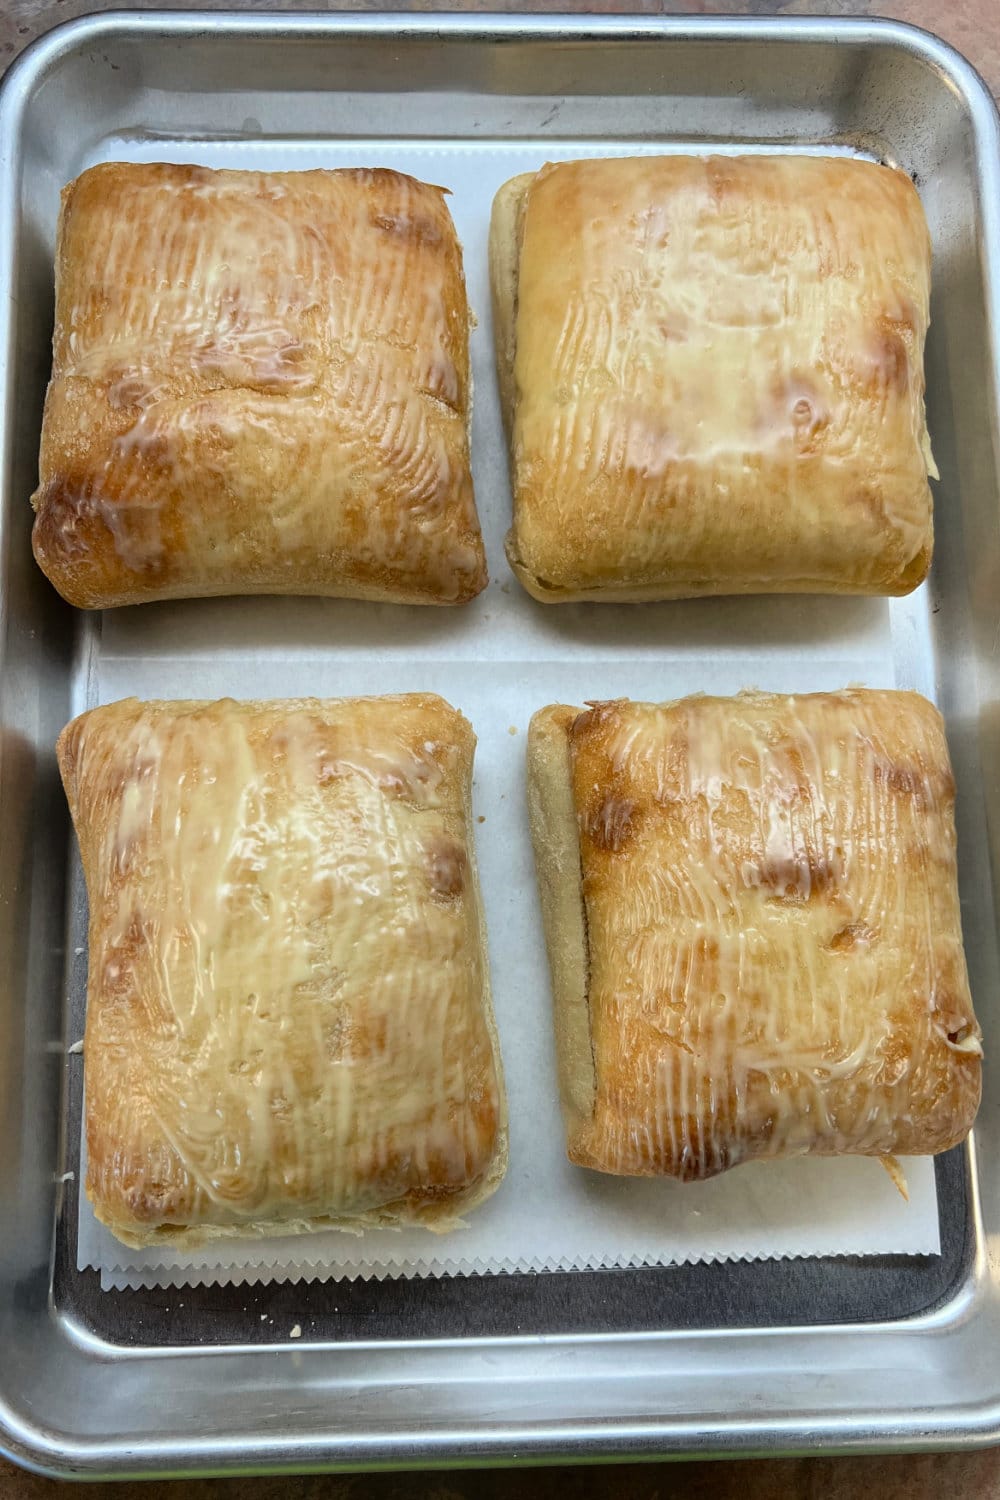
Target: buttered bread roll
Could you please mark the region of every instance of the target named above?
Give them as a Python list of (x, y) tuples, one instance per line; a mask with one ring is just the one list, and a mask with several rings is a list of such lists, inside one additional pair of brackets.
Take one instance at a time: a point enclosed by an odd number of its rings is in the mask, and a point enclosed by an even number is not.
[(543, 708), (532, 720), (528, 746), (530, 814), (553, 985), (562, 1102), (570, 1160), (612, 1174), (705, 1179), (753, 1158), (850, 1154), (881, 1156), (938, 1153), (963, 1140), (973, 1123), (981, 1092), (981, 1036), (972, 1007), (961, 935), (952, 780), (942, 722), (935, 708), (915, 693), (855, 691), (790, 698), (755, 692), (732, 698), (694, 697), (660, 705), (622, 701)]
[(928, 473), (936, 477), (925, 424), (923, 351), (929, 316), (931, 246), (921, 203), (910, 179), (900, 171), (858, 160), (786, 155), (700, 158), (680, 156), (562, 162), (509, 181), (494, 200), (490, 253), (498, 369), (510, 444), (514, 513), (506, 552), (523, 587), (541, 601), (664, 599), (698, 595), (785, 592), (906, 594), (923, 580), (932, 558), (932, 511)]
[(53, 369), (44, 412), (33, 546), (40, 567), (70, 604), (93, 608), (199, 595), (252, 594), (332, 595), (408, 603), (457, 604), (476, 596), (488, 579), (469, 466), (469, 318), (461, 253), (443, 190), (390, 170), (214, 171), (196, 166), (115, 163), (92, 167), (64, 190), (58, 231)]
[(87, 712), (68, 725), (57, 742), (59, 763), (80, 845), (90, 908), (85, 1066), (86, 1190), (98, 1219), (126, 1244), (187, 1246), (223, 1236), (290, 1234), (315, 1228), (419, 1225), (445, 1232), (497, 1188), (507, 1165), (506, 1108), (470, 822), (470, 793), (475, 736), (464, 717), (435, 695), (257, 702), (119, 702)]

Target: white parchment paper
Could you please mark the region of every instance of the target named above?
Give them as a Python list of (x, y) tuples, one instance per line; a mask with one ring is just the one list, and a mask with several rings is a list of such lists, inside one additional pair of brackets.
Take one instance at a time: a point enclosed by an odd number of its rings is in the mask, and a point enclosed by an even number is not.
[[(641, 606), (537, 605), (518, 587), (502, 555), (510, 501), (492, 358), (486, 252), (490, 200), (499, 183), (552, 157), (602, 153), (599, 146), (532, 147), (490, 141), (471, 148), (411, 144), (104, 142), (104, 159), (196, 160), (211, 166), (292, 167), (385, 164), (447, 186), (465, 254), (470, 300), (480, 319), (472, 340), (476, 403), (472, 433), (476, 490), (492, 577), (485, 594), (464, 609), (414, 609), (347, 601), (276, 599), (192, 601), (107, 612), (101, 622), (88, 702), (136, 697), (252, 697), (436, 691), (466, 712), (477, 733), (474, 831), (486, 905), (492, 979), (509, 1095), (511, 1168), (497, 1195), (473, 1214), (466, 1229), (441, 1238), (423, 1231), (378, 1231), (359, 1237), (333, 1231), (287, 1239), (224, 1242), (200, 1251), (129, 1251), (97, 1223), (80, 1187), (78, 1264), (99, 1269), (104, 1287), (297, 1277), (362, 1277), (633, 1265), (733, 1258), (889, 1253), (936, 1254), (940, 1248), (933, 1163), (925, 1158), (904, 1162), (911, 1200), (905, 1202), (876, 1160), (805, 1160), (744, 1166), (704, 1185), (610, 1179), (567, 1163), (558, 1104), (549, 984), (525, 806), (525, 732), (532, 711), (545, 704), (617, 696), (662, 700), (697, 691), (732, 693), (748, 686), (795, 693), (853, 685), (910, 687), (935, 696), (919, 664), (927, 662), (927, 588), (904, 600), (794, 597), (697, 601)], [(621, 146), (619, 155), (651, 149)]]

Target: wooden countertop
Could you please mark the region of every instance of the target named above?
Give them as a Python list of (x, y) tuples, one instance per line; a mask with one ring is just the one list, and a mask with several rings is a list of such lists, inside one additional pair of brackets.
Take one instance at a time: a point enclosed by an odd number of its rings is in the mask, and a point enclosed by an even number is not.
[[(1000, 1492), (1000, 1451), (974, 1455), (924, 1455), (907, 1457), (756, 1460), (665, 1465), (657, 1464), (434, 1473), (213, 1480), (89, 1485), (76, 1491), (85, 1500), (994, 1500)], [(0, 1462), (0, 1500), (66, 1500), (66, 1485), (17, 1471)]]
[[(1000, 1495), (1000, 1449), (982, 1453), (859, 1458), (812, 1458), (589, 1468), (575, 1467), (442, 1474), (155, 1482), (151, 1484), (99, 1484), (87, 1488), (88, 1500), (126, 1500), (131, 1490), (138, 1500), (366, 1500), (564, 1500), (773, 1500), (935, 1500), (987, 1500)], [(576, 6), (569, 0), (544, 0), (532, 6), (501, 0), (477, 5), (473, 0), (397, 0), (385, 7), (359, 0), (346, 5), (288, 0), (250, 0), (239, 8), (250, 10), (521, 10), (664, 14), (888, 15), (935, 31), (973, 61), (996, 96), (1000, 97), (1000, 0), (772, 0), (596, 0)], [(118, 8), (98, 0), (4, 0), (0, 23), (0, 67), (5, 67), (24, 46), (60, 21), (101, 9)], [(58, 1483), (20, 1472), (0, 1459), (0, 1500), (45, 1500), (63, 1489)], [(172, 0), (176, 9), (226, 9), (240, 0), (202, 0), (198, 5)], [(136, 9), (160, 8), (140, 0)]]

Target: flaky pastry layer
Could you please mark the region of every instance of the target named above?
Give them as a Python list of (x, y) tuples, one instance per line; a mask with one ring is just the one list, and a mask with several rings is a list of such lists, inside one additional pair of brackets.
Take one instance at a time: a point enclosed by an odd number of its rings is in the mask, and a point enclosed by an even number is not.
[(191, 1244), (220, 1235), (288, 1233), (316, 1227), (418, 1224), (442, 1231), (495, 1190), (506, 1168), (506, 1110), (470, 824), (473, 733), (467, 721), (439, 697), (415, 694), (396, 697), (326, 700), (115, 703), (75, 718), (58, 739), (59, 764), (79, 839), (90, 904), (88, 1003), (85, 1042), (87, 1190), (98, 1218), (128, 1245)]
[(487, 575), (469, 465), (469, 320), (461, 252), (442, 190), (393, 171), (364, 169), (267, 173), (157, 164), (103, 164), (84, 173), (63, 191), (56, 260), (56, 306), (52, 377), (45, 405), (33, 545), (40, 567), (69, 602), (89, 608), (196, 595), (277, 593), (336, 595), (414, 603), (455, 604), (483, 589)]
[(785, 155), (778, 157), (655, 157), (562, 162), (513, 179), (496, 195), (491, 230), (491, 273), (499, 379), (510, 441), (514, 512), (507, 557), (524, 586), (539, 600), (636, 600), (734, 593), (798, 592), (904, 594), (924, 579), (932, 555), (931, 456), (925, 422), (923, 352), (929, 317), (931, 245), (919, 197), (904, 172), (856, 160)]
[(529, 805), (553, 983), (562, 1098), (570, 1159), (581, 1165), (616, 1174), (707, 1178), (747, 1160), (806, 1154), (906, 1155), (942, 1152), (962, 1140), (973, 1124), (981, 1089), (981, 1034), (972, 1009), (961, 934), (951, 769), (940, 715), (916, 693), (856, 691), (789, 698), (754, 692), (731, 698), (694, 697), (660, 705), (622, 701), (542, 709), (532, 720), (529, 739)]

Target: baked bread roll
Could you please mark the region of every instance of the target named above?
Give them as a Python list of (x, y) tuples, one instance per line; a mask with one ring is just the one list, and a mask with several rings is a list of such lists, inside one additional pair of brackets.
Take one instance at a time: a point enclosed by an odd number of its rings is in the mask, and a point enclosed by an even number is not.
[(925, 423), (923, 353), (928, 323), (931, 249), (920, 199), (905, 173), (858, 160), (785, 155), (697, 158), (680, 156), (562, 162), (507, 182), (494, 201), (490, 253), (499, 382), (510, 439), (514, 518), (507, 544), (509, 563), (526, 589), (540, 601), (661, 599), (700, 595), (784, 592), (906, 594), (926, 576), (932, 554), (932, 509), (927, 474), (935, 475)]
[(543, 708), (532, 720), (528, 745), (530, 814), (553, 985), (562, 1102), (571, 1161), (613, 1174), (705, 1179), (751, 1159), (816, 1154), (908, 1155), (942, 1152), (964, 1139), (974, 1120), (981, 1091), (981, 1036), (972, 1007), (961, 936), (951, 772), (941, 719), (916, 693), (855, 691), (790, 698), (755, 692), (728, 698), (695, 697), (658, 705), (624, 701)]
[(469, 318), (460, 249), (442, 190), (389, 170), (352, 170), (264, 173), (161, 164), (109, 164), (91, 168), (64, 190), (58, 231), (53, 371), (45, 406), (33, 541), (37, 563), (68, 602), (86, 609), (197, 595), (262, 594), (333, 595), (409, 603), (456, 604), (477, 595), (488, 579), (469, 466)]
[(474, 734), (463, 716), (434, 695), (377, 698), (208, 703), (123, 701), (85, 713), (66, 727), (58, 742), (59, 764), (80, 843), (90, 905), (88, 1002), (85, 1041), (86, 1190), (99, 1220), (127, 1245), (189, 1245), (220, 1236), (292, 1233), (317, 1227), (419, 1224), (443, 1232), (496, 1189), (506, 1169), (506, 1109), (470, 823)]

